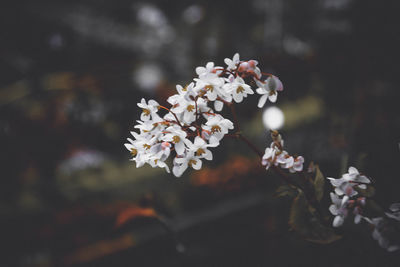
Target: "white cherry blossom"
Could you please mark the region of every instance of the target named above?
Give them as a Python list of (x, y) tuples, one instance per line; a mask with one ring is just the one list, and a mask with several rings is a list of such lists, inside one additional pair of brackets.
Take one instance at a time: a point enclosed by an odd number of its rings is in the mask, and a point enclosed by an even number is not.
[(243, 98), (247, 97), (248, 94), (254, 94), (254, 93), (250, 86), (246, 84), (244, 80), (240, 77), (239, 76), (235, 78), (231, 75), (228, 79), (229, 83), (226, 83), (223, 87), (227, 92), (227, 93), (231, 94), (236, 103), (239, 103), (243, 101)]
[(237, 66), (240, 62), (240, 58), (239, 60), (240, 55), (237, 52), (233, 57), (232, 59), (226, 58), (224, 60), (225, 64), (229, 67), (226, 68), (229, 70), (236, 70)]
[(147, 104), (144, 98), (142, 98), (140, 103), (136, 104), (141, 108), (142, 108), (141, 118), (139, 118), (143, 121), (146, 121), (151, 119), (152, 118), (158, 117), (157, 113), (159, 105), (155, 100), (149, 100)]

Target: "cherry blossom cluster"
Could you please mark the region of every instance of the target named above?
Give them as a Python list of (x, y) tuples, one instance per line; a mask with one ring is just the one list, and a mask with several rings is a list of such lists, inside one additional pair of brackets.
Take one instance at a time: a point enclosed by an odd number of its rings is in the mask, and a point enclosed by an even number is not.
[[(138, 105), (142, 110), (140, 118), (135, 126), (140, 132), (131, 132), (133, 139), (129, 138), (125, 146), (132, 154), (132, 161), (136, 161), (136, 167), (141, 167), (146, 163), (154, 167), (164, 168), (169, 173), (170, 169), (166, 161), (173, 151), (172, 171), (175, 176), (180, 177), (188, 167), (198, 170), (202, 167), (202, 160), (212, 160), (213, 156), (209, 148), (218, 146), (221, 140), (229, 131), (234, 129), (234, 123), (218, 113), (224, 106), (242, 102), (244, 98), (255, 93), (249, 83), (257, 85), (256, 91), (260, 96), (258, 107), (263, 107), (267, 100), (276, 102), (278, 91), (283, 91), (283, 86), (280, 80), (274, 75), (261, 73), (256, 60), (243, 61), (239, 60), (239, 54), (235, 54), (232, 59), (225, 58), (226, 67), (215, 66), (213, 62), (207, 63), (205, 67), (196, 67), (197, 77), (187, 86), (176, 85), (177, 93), (169, 97), (166, 101), (171, 105), (168, 109), (154, 100), (142, 100)], [(292, 164), (291, 168), (297, 168)], [(164, 115), (159, 114), (164, 111)]]
[(262, 165), (266, 166), (267, 171), (271, 166), (278, 166), (284, 169), (288, 169), (292, 173), (297, 172), (301, 172), (303, 169), (304, 157), (300, 156), (295, 157), (288, 154), (283, 148), (284, 142), (280, 134), (275, 130), (271, 132), (271, 136), (273, 140), (270, 146), (265, 149), (265, 152), (262, 158)]
[(354, 221), (357, 225), (363, 218), (367, 218), (362, 215), (363, 206), (365, 206), (366, 201), (365, 197), (358, 197), (358, 193), (357, 188), (362, 189), (367, 189), (367, 184), (371, 183), (370, 179), (363, 175), (361, 175), (355, 167), (349, 167), (348, 173), (343, 174), (341, 178), (338, 179), (327, 177), (334, 188), (334, 192), (331, 192), (330, 195), (332, 202), (331, 206), (329, 208), (330, 211), (335, 217), (333, 221), (333, 226), (338, 227), (342, 225), (346, 217), (352, 212), (354, 215)]
[(335, 191), (330, 193), (332, 203), (329, 208), (330, 211), (335, 217), (333, 221), (333, 226), (337, 227), (341, 226), (348, 215), (352, 213), (354, 216), (354, 223), (358, 224), (363, 219), (374, 227), (372, 234), (373, 238), (378, 241), (379, 245), (390, 252), (395, 251), (400, 249), (400, 240), (399, 236), (400, 224), (400, 203), (395, 203), (390, 206), (390, 212), (385, 212), (385, 216), (373, 218), (369, 218), (363, 215), (363, 211), (366, 203), (366, 197), (359, 197), (359, 189), (365, 190), (371, 182), (369, 178), (360, 174), (356, 168), (350, 167), (347, 174), (346, 172), (341, 178), (337, 179), (328, 177)]

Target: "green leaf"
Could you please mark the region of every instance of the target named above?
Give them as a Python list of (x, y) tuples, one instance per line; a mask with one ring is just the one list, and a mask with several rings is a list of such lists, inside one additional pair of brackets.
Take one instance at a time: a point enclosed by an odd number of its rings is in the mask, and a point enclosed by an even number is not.
[(314, 184), (315, 194), (318, 201), (321, 201), (322, 197), (323, 199), (324, 190), (325, 178), (320, 169), (318, 165), (315, 165), (315, 175)]
[(274, 194), (274, 196), (280, 198), (278, 197), (283, 197), (287, 196), (291, 197), (295, 197), (297, 192), (296, 191), (293, 187), (286, 185), (280, 185), (276, 190)]
[(294, 231), (295, 231), (306, 240), (316, 243), (323, 244), (328, 244), (333, 242), (341, 238), (341, 236), (337, 235), (332, 228), (326, 226), (321, 223), (318, 218), (314, 216), (312, 212), (310, 212), (310, 208), (308, 203), (303, 192), (299, 190), (299, 193), (293, 201), (290, 211), (289, 220), (289, 224)]

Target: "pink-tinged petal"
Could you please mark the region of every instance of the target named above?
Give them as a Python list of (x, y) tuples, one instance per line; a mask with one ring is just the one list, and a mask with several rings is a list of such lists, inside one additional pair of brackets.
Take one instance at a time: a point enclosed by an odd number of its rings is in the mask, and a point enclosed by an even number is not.
[(260, 97), (257, 107), (258, 105), (258, 108), (262, 108), (265, 104), (267, 100), (268, 96), (268, 94), (265, 94)]
[(267, 84), (269, 89), (275, 91), (281, 91), (283, 90), (283, 86), (281, 80), (280, 82), (279, 78), (273, 75), (267, 79)]

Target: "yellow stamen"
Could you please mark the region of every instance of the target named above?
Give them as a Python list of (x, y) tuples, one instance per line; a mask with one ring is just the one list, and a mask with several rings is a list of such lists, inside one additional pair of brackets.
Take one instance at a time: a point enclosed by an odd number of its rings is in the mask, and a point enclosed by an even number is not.
[(192, 105), (188, 105), (187, 108), (188, 111), (191, 112), (196, 108)]
[(208, 91), (213, 92), (214, 88), (213, 85), (208, 85), (204, 87), (206, 88), (205, 89)]
[(242, 86), (238, 86), (240, 87), (237, 87), (236, 91), (239, 95), (239, 93), (243, 93), (245, 90)]
[(132, 156), (136, 156), (137, 154), (137, 149), (133, 148), (131, 148), (131, 154)]
[(217, 132), (221, 132), (221, 127), (217, 125), (215, 125), (211, 127), (211, 132), (213, 133)]
[(143, 109), (143, 113), (145, 116), (149, 116), (150, 114), (150, 110), (148, 109)]
[(197, 163), (197, 161), (193, 159), (191, 159), (192, 160), (189, 160), (188, 164), (190, 167), (194, 167), (192, 166)]
[(173, 136), (173, 141), (175, 144), (180, 142), (180, 137), (178, 136)]
[(143, 147), (148, 150), (149, 148), (150, 150), (151, 146), (147, 144), (144, 144)]
[(205, 150), (201, 148), (200, 148), (195, 152), (196, 156), (200, 156), (205, 153)]

